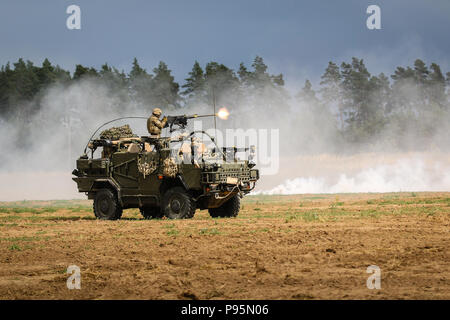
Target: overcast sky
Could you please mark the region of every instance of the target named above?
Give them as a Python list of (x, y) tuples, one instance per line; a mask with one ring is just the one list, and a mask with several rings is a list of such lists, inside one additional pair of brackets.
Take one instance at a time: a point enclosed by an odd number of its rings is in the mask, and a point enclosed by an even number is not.
[[(60, 0), (2, 0), (0, 4), (0, 63), (13, 62), (22, 57), (40, 65), (45, 57), (67, 69), (73, 71), (76, 63), (98, 68), (105, 62), (129, 72), (133, 57), (137, 57), (141, 65), (149, 71), (161, 60), (165, 61), (173, 71), (177, 81), (182, 83), (196, 59), (204, 66), (208, 61), (214, 60), (236, 69), (241, 61), (249, 66), (256, 54), (262, 56), (269, 66), (272, 73), (283, 73), (291, 85), (309, 78), (316, 82), (330, 60), (340, 63), (348, 60), (353, 56), (363, 57), (372, 73), (391, 72), (396, 65), (411, 65), (415, 58), (423, 58), (427, 63), (436, 62), (442, 66), (444, 72), (450, 71), (450, 0), (422, 0), (319, 0), (220, 0), (111, 1), (91, 0), (70, 1)], [(66, 26), (66, 9), (71, 3), (81, 7), (81, 30), (68, 30)], [(381, 7), (381, 30), (368, 30), (366, 26), (366, 9), (371, 3)]]

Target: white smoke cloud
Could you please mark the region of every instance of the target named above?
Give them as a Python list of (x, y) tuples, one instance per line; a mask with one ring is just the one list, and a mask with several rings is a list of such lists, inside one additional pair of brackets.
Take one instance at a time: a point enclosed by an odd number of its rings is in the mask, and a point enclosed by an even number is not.
[(414, 158), (402, 158), (391, 164), (381, 164), (371, 167), (360, 169), (354, 173), (349, 173), (343, 172), (337, 165), (334, 177), (316, 176), (299, 177), (292, 179), (288, 179), (284, 182), (270, 189), (256, 192), (258, 194), (280, 194), (284, 195), (291, 194), (318, 193), (348, 193), (381, 192), (427, 191), (450, 191), (450, 163), (433, 162), (428, 163), (422, 159)]

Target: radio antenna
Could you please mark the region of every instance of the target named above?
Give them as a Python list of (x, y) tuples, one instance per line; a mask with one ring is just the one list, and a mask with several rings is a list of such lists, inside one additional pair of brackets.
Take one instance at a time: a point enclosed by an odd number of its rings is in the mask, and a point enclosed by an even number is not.
[(212, 88), (213, 102), (213, 106), (214, 122), (214, 129), (215, 131), (214, 138), (218, 137), (217, 136), (216, 119), (216, 102), (214, 86)]

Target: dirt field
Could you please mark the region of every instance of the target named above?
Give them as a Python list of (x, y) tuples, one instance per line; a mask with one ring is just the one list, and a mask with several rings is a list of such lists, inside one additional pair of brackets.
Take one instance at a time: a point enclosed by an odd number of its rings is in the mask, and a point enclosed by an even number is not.
[[(137, 210), (126, 210), (121, 221), (98, 221), (94, 219), (90, 201), (10, 202), (0, 203), (0, 299), (316, 299), (450, 299), (450, 193), (390, 193), (383, 194), (304, 195), (292, 196), (249, 196), (243, 202), (240, 217), (232, 219), (211, 219), (206, 211), (198, 211), (193, 220), (143, 220)], [(78, 265), (81, 270), (81, 290), (69, 290), (66, 285), (68, 265)], [(381, 268), (381, 290), (369, 290), (365, 284), (369, 275), (365, 268), (375, 264)]]

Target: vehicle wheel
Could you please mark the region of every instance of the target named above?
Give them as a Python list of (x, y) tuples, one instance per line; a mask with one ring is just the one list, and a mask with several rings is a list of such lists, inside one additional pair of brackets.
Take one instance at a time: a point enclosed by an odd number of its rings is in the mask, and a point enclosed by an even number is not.
[(161, 211), (161, 208), (157, 207), (143, 207), (139, 209), (145, 220), (146, 219), (158, 219), (162, 218), (163, 214)]
[(221, 217), (236, 217), (238, 214), (240, 210), (240, 199), (238, 195), (236, 195), (232, 197), (221, 206), (217, 208), (212, 208), (208, 209), (210, 216), (214, 218)]
[(121, 218), (122, 212), (122, 208), (118, 200), (115, 192), (109, 189), (102, 189), (96, 193), (94, 200), (93, 207), (94, 213), (97, 219), (106, 220), (116, 220)]
[(172, 219), (186, 219), (194, 217), (196, 207), (194, 201), (184, 188), (180, 187), (173, 187), (167, 191), (163, 196), (163, 206), (164, 214), (167, 218)]

